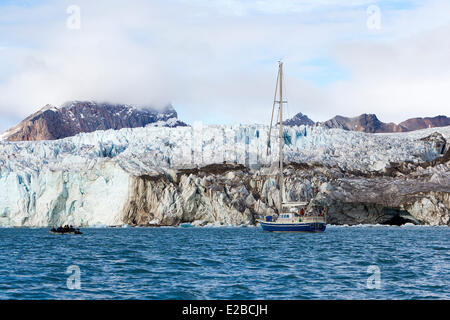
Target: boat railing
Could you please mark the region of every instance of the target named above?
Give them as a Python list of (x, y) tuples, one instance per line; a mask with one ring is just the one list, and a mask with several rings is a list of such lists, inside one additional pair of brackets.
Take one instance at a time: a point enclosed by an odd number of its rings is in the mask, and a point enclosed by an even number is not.
[(315, 222), (325, 223), (326, 221), (326, 220), (325, 216), (303, 216), (302, 218), (301, 216), (302, 222), (306, 222), (317, 223)]
[(286, 208), (295, 207), (306, 207), (308, 204), (308, 202), (283, 202), (283, 207), (288, 207)]

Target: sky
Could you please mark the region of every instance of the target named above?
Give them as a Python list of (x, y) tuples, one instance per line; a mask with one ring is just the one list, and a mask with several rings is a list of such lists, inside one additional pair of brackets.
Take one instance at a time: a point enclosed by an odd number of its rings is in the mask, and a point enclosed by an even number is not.
[(88, 100), (159, 107), (172, 102), (181, 120), (192, 124), (195, 120), (213, 124), (252, 123), (269, 124), (279, 59), (284, 63), (287, 118), (301, 112), (315, 121), (324, 121), (336, 115), (355, 116), (364, 113), (375, 113), (381, 121), (397, 123), (412, 117), (449, 115), (450, 79), (450, 1), (446, 0), (296, 0), (155, 0), (151, 1), (137, 0), (0, 0), (0, 133), (47, 104), (58, 106), (69, 100)]

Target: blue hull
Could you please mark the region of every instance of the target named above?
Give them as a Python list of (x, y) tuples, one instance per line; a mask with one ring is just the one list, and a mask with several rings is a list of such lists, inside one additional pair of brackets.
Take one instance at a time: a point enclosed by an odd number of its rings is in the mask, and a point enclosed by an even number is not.
[(325, 231), (326, 227), (326, 223), (306, 223), (284, 224), (270, 223), (264, 222), (260, 222), (261, 227), (264, 231), (277, 232), (321, 232)]

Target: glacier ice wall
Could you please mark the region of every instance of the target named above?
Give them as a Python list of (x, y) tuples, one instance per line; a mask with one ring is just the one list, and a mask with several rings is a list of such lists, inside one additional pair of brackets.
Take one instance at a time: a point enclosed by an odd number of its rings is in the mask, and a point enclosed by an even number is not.
[(70, 224), (81, 226), (104, 225), (121, 225), (120, 214), (122, 207), (128, 196), (128, 185), (129, 175), (115, 163), (100, 161), (93, 166), (77, 170), (55, 170), (44, 168), (37, 172), (17, 172), (11, 171), (2, 173), (0, 177), (0, 226), (41, 226)]
[[(236, 125), (228, 126), (212, 125), (206, 126), (199, 125), (192, 127), (164, 128), (144, 128), (98, 131), (53, 141), (15, 142), (0, 141), (0, 226), (42, 226), (63, 224), (84, 225), (112, 225), (123, 224), (123, 208), (130, 205), (129, 199), (136, 196), (133, 192), (134, 178), (143, 175), (153, 176), (165, 174), (170, 170), (194, 167), (223, 162), (242, 164), (248, 167), (257, 167), (277, 160), (278, 144), (273, 136), (271, 155), (266, 155), (268, 127), (261, 125)], [(299, 126), (285, 128), (284, 135), (286, 161), (314, 163), (338, 167), (344, 170), (383, 171), (393, 162), (405, 162), (418, 163), (435, 159), (442, 152), (432, 142), (421, 139), (435, 132), (440, 132), (448, 142), (450, 127), (436, 128), (407, 133), (387, 134), (369, 134), (332, 129)], [(246, 221), (249, 216), (243, 216), (241, 221)]]

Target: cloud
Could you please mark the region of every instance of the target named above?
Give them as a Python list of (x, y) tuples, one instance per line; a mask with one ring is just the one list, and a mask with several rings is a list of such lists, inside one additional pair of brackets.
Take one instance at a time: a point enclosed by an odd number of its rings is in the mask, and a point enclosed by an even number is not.
[[(450, 77), (448, 71), (449, 42), (448, 36), (450, 18), (445, 15), (449, 8), (447, 1), (431, 1), (425, 6), (420, 6), (414, 1), (339, 1), (335, 0), (309, 1), (239, 1), (235, 0), (205, 1), (90, 1), (47, 1), (32, 5), (2, 7), (0, 11), (0, 89), (0, 117), (21, 118), (48, 103), (59, 105), (68, 100), (94, 100), (160, 106), (172, 101), (182, 120), (212, 122), (267, 122), (272, 102), (278, 59), (285, 60), (287, 89), (290, 117), (300, 110), (315, 120), (325, 120), (336, 114), (356, 115), (365, 112), (377, 113), (385, 121), (402, 121), (407, 116), (423, 116), (446, 113), (447, 89)], [(382, 15), (381, 30), (374, 32), (366, 28), (366, 7), (374, 2), (380, 6)], [(66, 27), (67, 6), (77, 4), (81, 10), (81, 30), (71, 30)]]

